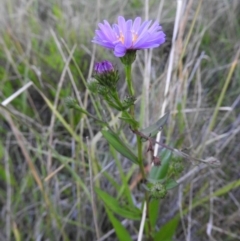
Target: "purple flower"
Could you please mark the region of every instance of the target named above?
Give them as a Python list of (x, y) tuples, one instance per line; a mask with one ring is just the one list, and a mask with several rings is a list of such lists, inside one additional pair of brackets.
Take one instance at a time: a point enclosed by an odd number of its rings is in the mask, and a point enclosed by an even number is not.
[(111, 28), (110, 24), (104, 19), (104, 23), (98, 23), (99, 29), (95, 31), (95, 36), (92, 41), (93, 42), (98, 44), (106, 48), (114, 50), (114, 55), (118, 57), (123, 57), (128, 50), (136, 50), (143, 49), (154, 48), (158, 47), (165, 42), (165, 35), (157, 21), (156, 21), (151, 25), (152, 21), (144, 21), (141, 25), (141, 18), (137, 17), (134, 21), (132, 20), (125, 20), (123, 16), (118, 16), (118, 24), (113, 24)]
[(114, 67), (113, 67), (112, 63), (106, 60), (103, 60), (105, 61), (95, 63), (94, 69), (97, 74), (101, 74), (110, 72), (114, 71)]

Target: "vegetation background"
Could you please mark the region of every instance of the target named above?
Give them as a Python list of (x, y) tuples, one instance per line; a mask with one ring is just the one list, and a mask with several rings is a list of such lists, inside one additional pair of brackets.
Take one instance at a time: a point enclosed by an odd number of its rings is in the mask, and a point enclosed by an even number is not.
[[(113, 53), (91, 43), (98, 22), (105, 19), (112, 23), (116, 21), (117, 16), (122, 15), (129, 19), (138, 16), (143, 18), (158, 19), (167, 35), (167, 40), (163, 47), (149, 51), (139, 51), (134, 67), (134, 82), (139, 98), (137, 104), (139, 119), (144, 127), (159, 119), (163, 102), (170, 51), (174, 46), (174, 59), (167, 108), (171, 114), (168, 124), (164, 129), (164, 135), (168, 143), (197, 157), (207, 158), (212, 155), (221, 161), (221, 166), (216, 168), (186, 160), (184, 173), (179, 178), (180, 185), (168, 194), (167, 198), (157, 201), (152, 212), (158, 215), (156, 225), (159, 230), (159, 240), (195, 241), (216, 240), (240, 240), (240, 101), (240, 70), (239, 66), (240, 36), (240, 0), (179, 0), (182, 4), (182, 12), (177, 39), (171, 42), (177, 5), (177, 0), (160, 1), (150, 0), (117, 0), (107, 1), (80, 0), (49, 0), (0, 0), (0, 98), (1, 106), (0, 133), (0, 241), (21, 240), (117, 240), (111, 221), (107, 215), (102, 202), (97, 195), (92, 192), (92, 187), (100, 187), (120, 201), (126, 192), (130, 192), (137, 204), (142, 199), (136, 184), (138, 170), (110, 148), (102, 138), (99, 125), (85, 116), (81, 119), (79, 114), (67, 108), (64, 99), (69, 96), (75, 96), (81, 106), (97, 116), (103, 114), (114, 128), (119, 117), (110, 108), (92, 97), (86, 90), (86, 81), (91, 77), (94, 62), (107, 59), (113, 62), (122, 74), (122, 67), (119, 60), (113, 57)], [(137, 240), (139, 221), (131, 221), (116, 215), (117, 219), (121, 221), (131, 235), (132, 240)], [(136, 141), (126, 128), (123, 136), (133, 147)], [(126, 88), (123, 78), (118, 90), (124, 95)]]

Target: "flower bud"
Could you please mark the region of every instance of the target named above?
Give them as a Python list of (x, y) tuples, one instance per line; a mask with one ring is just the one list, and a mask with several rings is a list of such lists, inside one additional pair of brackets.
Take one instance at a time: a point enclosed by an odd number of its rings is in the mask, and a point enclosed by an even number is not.
[(100, 85), (98, 85), (97, 88), (97, 93), (102, 96), (107, 96), (108, 95), (109, 89), (107, 87)]
[(72, 108), (74, 108), (77, 104), (76, 98), (75, 100), (73, 97), (69, 96), (70, 97), (66, 97), (65, 102), (66, 106), (71, 109)]
[(154, 184), (153, 184), (151, 188), (150, 189), (150, 194), (152, 198), (157, 199), (162, 199), (166, 196), (167, 192), (166, 187), (162, 184), (158, 182)]
[(105, 60), (101, 62), (97, 62), (94, 67), (94, 69), (96, 73), (96, 74), (100, 74), (107, 73), (114, 71), (114, 68), (111, 62)]
[(133, 96), (127, 96), (123, 101), (123, 105), (124, 109), (126, 109), (133, 105), (134, 105), (134, 103), (136, 100), (137, 99)]
[(184, 165), (183, 167), (182, 161), (175, 161), (173, 164), (173, 169), (175, 173), (181, 173), (184, 169)]
[(113, 90), (115, 90), (117, 82), (118, 82), (119, 78), (119, 76), (118, 71), (114, 70), (114, 68), (111, 62), (104, 60), (104, 61), (96, 63), (94, 67), (95, 73), (94, 77), (98, 82), (101, 85)]

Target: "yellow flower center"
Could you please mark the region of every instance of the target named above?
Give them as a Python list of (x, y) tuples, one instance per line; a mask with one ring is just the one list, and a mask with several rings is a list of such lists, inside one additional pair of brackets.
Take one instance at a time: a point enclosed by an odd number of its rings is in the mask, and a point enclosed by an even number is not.
[[(132, 44), (133, 44), (137, 41), (138, 37), (137, 33), (132, 31)], [(122, 32), (120, 32), (120, 36), (117, 36), (118, 39), (123, 45), (125, 41), (125, 38)]]
[(138, 38), (138, 37), (137, 33), (133, 32), (132, 33), (132, 40), (134, 44)]
[(119, 38), (118, 36), (118, 40), (123, 44), (124, 44), (124, 40), (125, 40), (124, 36), (121, 31)]

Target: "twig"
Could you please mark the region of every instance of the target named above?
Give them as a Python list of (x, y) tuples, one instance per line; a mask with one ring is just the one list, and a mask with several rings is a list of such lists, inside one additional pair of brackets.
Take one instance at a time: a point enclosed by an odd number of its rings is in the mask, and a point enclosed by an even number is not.
[(146, 218), (147, 208), (147, 204), (145, 200), (143, 208), (143, 214), (144, 214), (146, 215), (142, 215), (142, 219), (141, 220), (139, 232), (138, 236), (138, 240), (136, 241), (141, 241), (142, 239), (144, 227), (145, 222)]
[[(216, 231), (231, 237), (235, 239), (236, 239), (240, 240), (240, 237), (237, 235), (231, 232), (225, 230), (216, 226), (213, 226), (212, 229)], [(215, 239), (214, 241), (216, 241)]]
[(10, 96), (1, 103), (3, 106), (6, 106), (13, 100), (22, 93), (26, 90), (34, 83), (31, 82), (29, 82), (26, 84)]
[[(150, 145), (155, 144), (157, 144), (162, 147), (171, 151), (176, 154), (185, 158), (189, 160), (193, 160), (199, 162), (207, 163), (213, 166), (217, 166), (221, 163), (218, 160), (212, 157), (208, 158), (205, 160), (193, 157), (183, 152), (171, 147), (152, 138), (145, 135), (141, 132), (137, 130), (134, 130), (130, 128), (132, 132), (144, 139), (148, 141), (149, 141)], [(154, 159), (153, 162), (154, 164)]]

